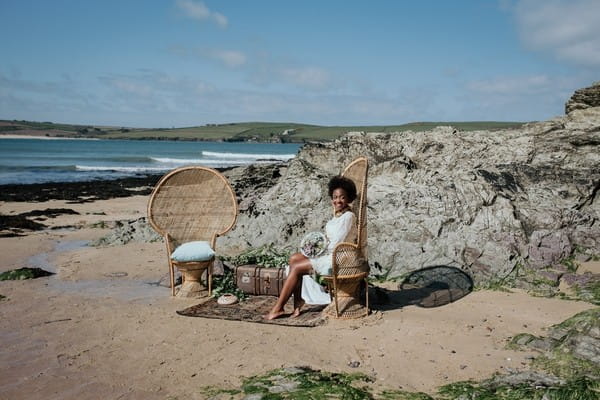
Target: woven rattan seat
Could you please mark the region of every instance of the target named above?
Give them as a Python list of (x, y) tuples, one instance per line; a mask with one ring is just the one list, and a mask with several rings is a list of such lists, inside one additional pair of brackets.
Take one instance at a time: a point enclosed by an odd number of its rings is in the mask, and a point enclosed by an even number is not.
[(171, 259), (171, 254), (181, 244), (194, 241), (207, 241), (215, 251), (217, 238), (232, 229), (237, 219), (238, 207), (235, 195), (227, 179), (215, 169), (198, 166), (190, 166), (176, 169), (163, 176), (155, 187), (148, 204), (148, 219), (153, 228), (165, 238), (169, 267), (172, 295), (175, 295), (174, 280), (174, 272), (175, 266), (182, 271), (183, 283), (177, 297), (196, 297), (203, 288), (200, 282), (202, 272), (207, 271), (208, 296), (212, 292), (212, 272), (214, 259), (198, 262), (178, 262)]
[[(355, 318), (365, 316), (369, 314), (368, 301), (368, 285), (367, 278), (369, 273), (367, 245), (367, 221), (366, 216), (368, 160), (364, 157), (359, 157), (350, 163), (341, 175), (354, 181), (357, 191), (357, 197), (352, 204), (352, 208), (356, 216), (357, 226), (357, 243), (351, 243), (341, 242), (335, 248), (332, 255), (332, 275), (324, 277), (329, 286), (333, 299), (333, 303), (325, 309), (325, 312), (338, 318)], [(365, 296), (364, 305), (360, 300), (362, 292)]]

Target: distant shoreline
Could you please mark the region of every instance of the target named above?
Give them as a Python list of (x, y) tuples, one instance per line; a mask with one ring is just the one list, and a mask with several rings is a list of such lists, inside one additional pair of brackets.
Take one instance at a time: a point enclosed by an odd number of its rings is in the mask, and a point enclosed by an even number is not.
[(45, 136), (29, 135), (4, 134), (0, 134), (0, 139), (30, 139), (53, 140), (102, 140), (98, 138), (92, 138), (70, 137)]
[(21, 138), (81, 138), (134, 140), (195, 141), (257, 143), (291, 143), (300, 144), (310, 142), (331, 142), (351, 132), (382, 132), (389, 133), (410, 131), (415, 132), (431, 130), (440, 126), (451, 126), (461, 131), (518, 129), (525, 123), (506, 121), (446, 121), (414, 122), (401, 124), (379, 125), (328, 126), (286, 122), (246, 122), (215, 124), (174, 128), (134, 128), (85, 125), (60, 124), (49, 122), (21, 121), (0, 120), (0, 138)]
[(301, 144), (306, 142), (275, 142), (251, 140), (238, 140), (232, 141), (217, 139), (192, 138), (172, 137), (174, 138), (154, 137), (104, 137), (106, 138), (98, 137), (63, 136), (28, 135), (10, 134), (4, 134), (0, 133), (0, 140), (5, 139), (23, 139), (32, 140), (36, 139), (43, 140), (96, 140), (94, 141), (104, 140), (108, 141), (113, 140), (119, 140), (144, 141), (152, 140), (157, 141), (204, 142), (221, 142), (244, 143), (260, 143), (293, 144)]

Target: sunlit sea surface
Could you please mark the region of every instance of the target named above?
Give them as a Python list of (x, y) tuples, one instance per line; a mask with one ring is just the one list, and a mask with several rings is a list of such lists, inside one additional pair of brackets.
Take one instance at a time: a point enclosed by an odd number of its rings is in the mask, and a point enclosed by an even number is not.
[(34, 139), (0, 139), (0, 184), (62, 182), (86, 181), (152, 174), (162, 174), (174, 168), (186, 165), (201, 165), (216, 168), (289, 160), (296, 155), (301, 145), (293, 144), (231, 142), (140, 141), (134, 140), (76, 140), (66, 139), (56, 140)]

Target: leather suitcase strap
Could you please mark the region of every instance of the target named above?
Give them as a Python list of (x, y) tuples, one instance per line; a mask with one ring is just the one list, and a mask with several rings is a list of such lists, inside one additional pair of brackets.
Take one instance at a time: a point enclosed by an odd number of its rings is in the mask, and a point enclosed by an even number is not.
[(244, 265), (242, 266), (235, 267), (234, 271), (236, 286), (246, 294), (254, 295), (259, 294), (258, 282), (257, 281), (257, 276), (256, 276), (258, 267), (255, 265)]
[(260, 291), (260, 271), (261, 267), (256, 266), (254, 270), (254, 294), (258, 294), (257, 295), (261, 294)]
[(260, 279), (261, 286), (260, 291), (261, 294), (279, 296), (283, 286), (284, 280), (284, 275), (285, 271), (281, 268), (273, 269), (275, 268), (261, 268), (259, 273), (261, 278)]
[(267, 295), (272, 293), (270, 293), (272, 282), (271, 273), (268, 269), (262, 268), (259, 271), (260, 294), (262, 294)]

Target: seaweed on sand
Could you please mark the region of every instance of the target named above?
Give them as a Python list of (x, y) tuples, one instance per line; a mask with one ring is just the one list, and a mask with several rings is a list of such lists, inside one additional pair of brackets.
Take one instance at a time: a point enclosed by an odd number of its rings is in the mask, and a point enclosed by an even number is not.
[(294, 367), (273, 370), (261, 375), (252, 376), (243, 380), (241, 391), (229, 389), (217, 389), (213, 387), (207, 387), (203, 389), (203, 394), (213, 394), (208, 398), (224, 399), (223, 395), (228, 395), (232, 400), (239, 393), (245, 394), (247, 398), (254, 398), (264, 400), (295, 399), (300, 400), (325, 399), (365, 400), (374, 399), (373, 395), (367, 390), (364, 384), (372, 380), (364, 374), (348, 374), (317, 371), (307, 367)]
[(47, 271), (40, 268), (31, 268), (26, 267), (7, 271), (0, 273), (0, 281), (9, 280), (18, 280), (33, 279), (53, 275), (53, 273)]
[(263, 374), (246, 378), (239, 389), (211, 389), (214, 396), (208, 397), (215, 400), (234, 399), (260, 399), (267, 400), (290, 399), (306, 400), (311, 399), (434, 400), (600, 400), (600, 369), (596, 361), (597, 353), (593, 350), (600, 322), (600, 307), (582, 312), (550, 328), (548, 338), (539, 337), (526, 333), (515, 336), (510, 345), (513, 349), (525, 348), (541, 351), (540, 356), (534, 359), (531, 370), (496, 376), (479, 381), (461, 381), (442, 386), (433, 394), (378, 388), (373, 385), (374, 380), (367, 375), (335, 373), (313, 370), (308, 367), (276, 369)]

